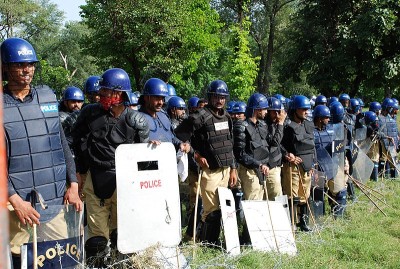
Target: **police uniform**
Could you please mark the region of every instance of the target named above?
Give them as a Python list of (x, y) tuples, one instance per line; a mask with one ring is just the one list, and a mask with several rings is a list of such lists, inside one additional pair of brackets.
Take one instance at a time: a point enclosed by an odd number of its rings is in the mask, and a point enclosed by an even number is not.
[(284, 125), (271, 122), (268, 117), (266, 121), (268, 130), (267, 141), (269, 148), (269, 162), (268, 160), (269, 172), (266, 178), (266, 182), (267, 186), (268, 196), (270, 200), (274, 200), (278, 196), (282, 195), (281, 173), (282, 159), (282, 155), (281, 142), (283, 138), (283, 133)]
[[(6, 136), (8, 167), (8, 197), (17, 194), (25, 201), (32, 201), (31, 191), (35, 189), (40, 194), (42, 201), (49, 206), (59, 206), (63, 204), (65, 192), (67, 187), (67, 182), (77, 182), (74, 162), (58, 118), (58, 107), (56, 97), (51, 89), (46, 86), (31, 88), (31, 92), (22, 101), (16, 98), (8, 91), (6, 85), (3, 98), (4, 104), (4, 125)], [(44, 225), (54, 225), (55, 229), (47, 231), (50, 239), (63, 239), (67, 237), (67, 230), (65, 220), (61, 217), (62, 212), (58, 211), (53, 214), (45, 214), (38, 202), (35, 208), (42, 216), (39, 220)], [(20, 254), (20, 244), (27, 243), (30, 235), (27, 229), (19, 220), (16, 214), (10, 213), (10, 245), (12, 254)], [(9, 211), (13, 211), (12, 204), (8, 204)]]
[(299, 226), (302, 230), (304, 226), (305, 228), (309, 229), (306, 224), (308, 216), (307, 209), (307, 201), (310, 195), (311, 181), (311, 177), (310, 173), (314, 163), (315, 146), (314, 143), (314, 127), (313, 123), (305, 119), (301, 124), (294, 121), (285, 126), (283, 135), (282, 144), (287, 153), (291, 153), (296, 156), (301, 158), (302, 162), (298, 165), (286, 161), (283, 163), (282, 176), (282, 182), (283, 194), (287, 194), (290, 199), (293, 199), (293, 204), (297, 203), (300, 210), (300, 219)]
[(210, 105), (207, 106), (195, 112), (182, 122), (175, 131), (177, 137), (184, 141), (190, 140), (192, 148), (199, 154), (207, 160), (210, 168), (203, 169), (200, 184), (203, 207), (202, 219), (203, 223), (201, 234), (200, 236), (202, 241), (207, 241), (211, 243), (216, 243), (219, 238), (221, 213), (219, 209), (219, 201), (217, 191), (217, 187), (227, 187), (229, 180), (231, 168), (236, 168), (235, 159), (233, 153), (232, 121), (229, 114), (225, 110), (221, 109), (220, 114), (216, 114)]
[(264, 121), (258, 121), (255, 123), (249, 118), (243, 121), (241, 120), (236, 121), (233, 128), (234, 142), (234, 147), (233, 147), (235, 158), (239, 164), (238, 173), (245, 200), (263, 200), (265, 195), (262, 182), (264, 179), (260, 171), (260, 165), (268, 165), (269, 158), (269, 154), (267, 140), (267, 127)]
[(397, 162), (397, 154), (396, 150), (398, 143), (398, 132), (397, 123), (389, 114), (385, 115), (382, 114), (378, 116), (379, 121), (379, 125), (382, 129), (381, 143), (381, 150), (380, 163), (381, 169), (384, 169), (387, 177), (397, 177), (397, 169), (395, 166)]

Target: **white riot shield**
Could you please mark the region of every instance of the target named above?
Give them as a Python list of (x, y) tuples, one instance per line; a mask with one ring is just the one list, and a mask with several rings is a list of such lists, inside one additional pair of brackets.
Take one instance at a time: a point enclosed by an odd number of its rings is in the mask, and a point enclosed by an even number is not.
[(242, 201), (242, 205), (244, 212), (253, 248), (253, 249), (267, 252), (274, 251), (283, 254), (296, 255), (297, 250), (291, 227), (290, 221), (287, 217), (287, 214), (281, 202), (271, 201)]
[(116, 151), (117, 204), (118, 216), (118, 240), (117, 245), (120, 252), (126, 254), (140, 251), (155, 245), (161, 245), (165, 247), (173, 247), (178, 245), (181, 239), (181, 216), (177, 167), (175, 149), (172, 143), (165, 142), (155, 147), (149, 144), (124, 144), (119, 146)]
[(235, 255), (240, 255), (240, 243), (239, 239), (237, 221), (236, 214), (235, 201), (231, 190), (227, 188), (223, 187), (218, 187), (218, 192), (221, 210), (223, 226), (224, 228), (224, 233), (226, 245), (226, 250), (228, 254)]
[[(36, 227), (37, 245), (37, 262), (38, 268), (48, 269), (59, 268), (83, 268), (84, 249), (83, 230), (83, 211), (77, 212), (73, 205), (62, 205), (58, 206), (49, 206), (44, 210), (40, 210), (41, 218), (46, 219), (46, 215), (50, 216), (47, 221), (40, 224)], [(25, 244), (21, 247), (21, 269), (28, 269), (33, 268), (34, 257), (33, 250), (34, 233), (31, 227), (29, 243)]]
[(356, 146), (358, 145), (354, 145), (353, 152), (353, 156), (356, 156), (355, 161), (353, 164), (353, 171), (352, 176), (356, 179), (360, 180), (364, 183), (368, 181), (374, 168), (374, 164), (372, 160), (361, 150)]
[(343, 123), (338, 123), (336, 124), (332, 124), (331, 126), (334, 135), (332, 145), (332, 160), (335, 165), (336, 163), (337, 171), (334, 167), (334, 176), (333, 180), (334, 184), (334, 188), (333, 192), (338, 192), (342, 190), (346, 187), (346, 176), (344, 172), (345, 154), (345, 129)]

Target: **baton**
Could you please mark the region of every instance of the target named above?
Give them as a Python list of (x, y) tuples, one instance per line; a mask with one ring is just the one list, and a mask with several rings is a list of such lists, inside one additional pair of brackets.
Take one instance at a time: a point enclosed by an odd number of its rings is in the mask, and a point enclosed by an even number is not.
[[(37, 224), (35, 223), (33, 223), (33, 269), (37, 269), (38, 268), (37, 265)], [(35, 210), (36, 206), (36, 192), (37, 191), (33, 190), (31, 192), (31, 205)]]
[(195, 207), (194, 212), (195, 215), (194, 216), (193, 234), (193, 242), (195, 245), (196, 241), (197, 219), (197, 215), (198, 201), (200, 193), (200, 183), (203, 172), (202, 169), (200, 169), (198, 177), (196, 195)]

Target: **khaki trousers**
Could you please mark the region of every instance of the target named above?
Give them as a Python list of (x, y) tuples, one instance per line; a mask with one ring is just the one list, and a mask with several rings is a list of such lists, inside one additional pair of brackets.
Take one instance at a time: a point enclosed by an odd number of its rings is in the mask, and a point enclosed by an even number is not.
[[(20, 247), (24, 244), (33, 241), (33, 237), (31, 238), (32, 231), (32, 227), (28, 225), (23, 225), (15, 213), (14, 209), (10, 203), (8, 203), (7, 206), (9, 210), (10, 214), (9, 213), (10, 232), (9, 236), (11, 253), (14, 255), (20, 255), (21, 251)], [(41, 223), (38, 229), (40, 231), (40, 235), (38, 235), (38, 241), (64, 239), (68, 238), (67, 225), (64, 215), (64, 210), (61, 210), (59, 214), (53, 219), (45, 223)]]
[(301, 165), (297, 166), (291, 163), (284, 163), (282, 170), (282, 182), (283, 194), (288, 195), (288, 198), (296, 197), (300, 197), (300, 203), (302, 204), (306, 203), (310, 195), (311, 182), (311, 178), (310, 174), (305, 172)]
[(85, 196), (85, 205), (87, 209), (88, 238), (96, 236), (102, 236), (108, 239), (111, 231), (117, 228), (117, 191), (115, 190), (111, 198), (107, 199), (105, 198), (101, 206), (101, 200), (94, 192), (92, 180), (90, 172), (88, 171), (84, 187), (83, 192)]
[(268, 195), (268, 199), (273, 202), (277, 196), (281, 196), (282, 194), (281, 174), (281, 168), (282, 167), (278, 166), (269, 170), (269, 173), (266, 178), (266, 182)]
[(258, 176), (257, 175), (254, 171), (253, 169), (248, 169), (244, 166), (240, 165), (238, 169), (238, 173), (240, 180), (241, 178), (241, 183), (243, 194), (243, 198), (246, 200), (263, 200), (264, 196), (264, 194), (263, 185), (260, 185)]
[(212, 212), (220, 209), (219, 198), (218, 199), (217, 188), (220, 187), (227, 187), (228, 185), (230, 173), (230, 167), (225, 167), (212, 170), (207, 168), (203, 169), (200, 185), (201, 194), (203, 203), (203, 208), (202, 221), (205, 222), (207, 215)]

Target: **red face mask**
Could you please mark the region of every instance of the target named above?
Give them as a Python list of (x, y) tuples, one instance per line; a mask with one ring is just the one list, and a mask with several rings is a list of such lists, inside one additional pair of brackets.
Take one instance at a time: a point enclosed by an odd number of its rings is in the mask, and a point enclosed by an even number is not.
[(100, 96), (100, 100), (99, 102), (102, 106), (104, 110), (109, 110), (111, 106), (116, 105), (118, 105), (124, 102), (122, 95), (118, 95), (120, 96), (112, 97)]

